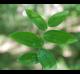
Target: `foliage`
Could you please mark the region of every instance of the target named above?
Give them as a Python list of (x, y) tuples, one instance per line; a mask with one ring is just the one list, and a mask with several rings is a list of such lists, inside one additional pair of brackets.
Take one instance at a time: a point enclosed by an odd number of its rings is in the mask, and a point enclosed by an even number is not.
[(42, 65), (43, 69), (49, 69), (53, 67), (54, 66), (58, 66), (56, 65), (57, 61), (55, 57), (56, 56), (50, 53), (52, 52), (47, 51), (44, 47), (43, 49), (44, 42), (50, 42), (54, 44), (54, 43), (59, 46), (63, 46), (63, 43), (65, 48), (66, 44), (68, 44), (73, 43), (77, 41), (77, 38), (72, 35), (69, 33), (65, 31), (61, 30), (51, 30), (47, 31), (47, 29), (49, 26), (52, 27), (57, 26), (65, 20), (68, 15), (68, 12), (63, 11), (63, 12), (56, 13), (55, 15), (49, 16), (51, 17), (47, 20), (49, 21), (47, 22), (44, 20), (43, 19), (39, 14), (31, 9), (27, 9), (26, 12), (29, 18), (30, 20), (31, 18), (32, 23), (36, 25), (38, 28), (38, 29), (42, 30), (42, 34), (38, 36), (35, 34), (31, 32), (16, 32), (11, 34), (10, 37), (16, 41), (27, 46), (34, 48), (34, 49), (37, 48), (37, 52), (36, 53), (32, 53), (30, 50), (28, 53), (24, 54), (23, 55), (19, 57), (19, 62), (23, 64), (29, 65), (30, 64), (38, 63), (38, 62)]

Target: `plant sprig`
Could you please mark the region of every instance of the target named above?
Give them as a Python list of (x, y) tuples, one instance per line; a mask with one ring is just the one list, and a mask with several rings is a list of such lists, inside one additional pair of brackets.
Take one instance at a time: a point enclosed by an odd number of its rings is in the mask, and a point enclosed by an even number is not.
[(35, 12), (31, 9), (27, 9), (26, 12), (28, 16), (32, 23), (34, 23), (38, 28), (39, 29), (45, 32), (41, 35), (43, 35), (42, 37), (38, 37), (37, 35), (30, 32), (16, 32), (11, 34), (10, 37), (16, 41), (20, 43), (33, 48), (37, 48), (38, 49), (37, 53), (34, 53), (30, 51), (30, 52), (25, 53), (21, 56), (18, 58), (20, 63), (28, 65), (30, 64), (39, 63), (37, 62), (41, 63), (42, 67), (45, 69), (49, 69), (56, 65), (57, 61), (54, 55), (50, 52), (43, 48), (44, 42), (45, 41), (57, 44), (58, 45), (65, 44), (69, 44), (74, 42), (78, 40), (77, 39), (69, 33), (62, 30), (50, 30), (46, 32), (46, 28), (47, 30), (48, 26), (51, 27), (57, 26), (65, 20), (66, 20), (66, 19), (68, 15), (68, 11), (65, 11), (59, 12), (51, 16), (50, 17), (48, 20), (48, 22), (47, 22), (41, 17), (39, 13)]

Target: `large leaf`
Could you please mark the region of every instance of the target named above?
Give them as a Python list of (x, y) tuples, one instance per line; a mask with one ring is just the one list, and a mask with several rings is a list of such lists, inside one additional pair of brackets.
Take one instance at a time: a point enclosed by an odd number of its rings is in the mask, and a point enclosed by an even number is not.
[(26, 12), (28, 16), (31, 20), (38, 28), (42, 30), (46, 30), (47, 28), (47, 24), (43, 18), (36, 12), (35, 12), (32, 10), (31, 9), (27, 9)]
[(44, 33), (44, 38), (46, 41), (58, 44), (69, 44), (74, 42), (78, 40), (72, 35), (71, 34), (61, 30), (51, 30)]
[(12, 33), (10, 36), (11, 38), (20, 43), (34, 48), (38, 48), (42, 47), (43, 43), (42, 39), (37, 36), (34, 34), (30, 32), (14, 32), (16, 33)]
[(22, 64), (26, 65), (30, 65), (38, 63), (37, 56), (37, 54), (33, 52), (29, 52), (25, 53), (23, 55), (19, 56), (18, 61)]
[(51, 53), (48, 51), (44, 49), (40, 49), (38, 52), (38, 60), (41, 64), (44, 70), (45, 69), (49, 69), (56, 65), (56, 60), (52, 53)]
[(53, 15), (49, 18), (48, 23), (49, 26), (52, 27), (58, 26), (60, 24), (66, 19), (68, 15), (68, 11), (62, 11), (64, 12), (60, 12)]

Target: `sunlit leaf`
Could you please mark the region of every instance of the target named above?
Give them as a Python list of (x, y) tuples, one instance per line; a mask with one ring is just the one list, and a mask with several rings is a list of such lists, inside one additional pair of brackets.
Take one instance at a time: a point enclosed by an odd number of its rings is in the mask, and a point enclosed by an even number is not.
[(26, 12), (28, 16), (31, 20), (38, 28), (42, 30), (46, 30), (47, 29), (47, 25), (45, 21), (38, 13), (33, 11), (34, 10), (28, 9), (27, 8)]
[(40, 39), (42, 38), (40, 38), (34, 34), (30, 32), (14, 32), (16, 33), (12, 33), (10, 36), (11, 38), (20, 43), (31, 47), (38, 48), (42, 47), (43, 43), (44, 42)]
[(63, 22), (67, 17), (68, 15), (68, 11), (62, 11), (64, 12), (59, 12), (51, 16), (48, 21), (48, 25), (51, 27), (53, 27), (57, 26)]
[(78, 40), (72, 35), (71, 34), (61, 30), (51, 30), (44, 33), (44, 38), (46, 41), (58, 44), (67, 44), (72, 43)]

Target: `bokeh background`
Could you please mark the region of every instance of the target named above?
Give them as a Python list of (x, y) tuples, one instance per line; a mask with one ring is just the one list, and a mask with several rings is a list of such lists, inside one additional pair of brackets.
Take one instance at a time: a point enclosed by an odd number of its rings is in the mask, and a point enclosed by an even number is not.
[(66, 47), (65, 46), (62, 50), (59, 46), (55, 46), (54, 44), (49, 43), (45, 43), (44, 46), (47, 50), (51, 51), (59, 61), (57, 63), (57, 68), (53, 68), (56, 70), (80, 70), (80, 4), (0, 4), (0, 70), (42, 70), (42, 68), (40, 64), (41, 63), (36, 64), (32, 66), (23, 65), (18, 62), (17, 60), (18, 56), (24, 53), (25, 52), (27, 52), (32, 49), (31, 48), (27, 46), (22, 45), (10, 39), (9, 35), (14, 32), (23, 31), (28, 31), (33, 32), (37, 34), (37, 33), (41, 33), (36, 26), (32, 24), (30, 20), (27, 17), (27, 13), (26, 15), (25, 9), (29, 8), (33, 8), (32, 9), (42, 15), (45, 20), (47, 20), (49, 16), (50, 16), (58, 12), (62, 11), (69, 10), (70, 14), (70, 15), (64, 22), (59, 25), (60, 26), (50, 28), (50, 27), (47, 29), (59, 29), (57, 30), (63, 29), (68, 32), (73, 33), (71, 34), (75, 35), (78, 40), (77, 42), (70, 45)]

